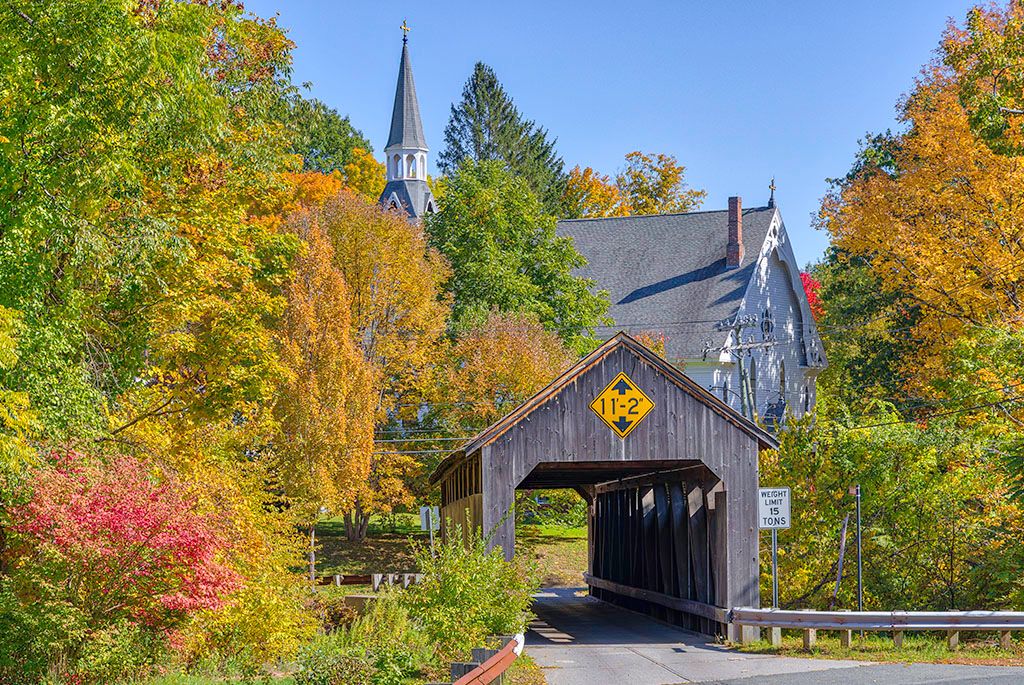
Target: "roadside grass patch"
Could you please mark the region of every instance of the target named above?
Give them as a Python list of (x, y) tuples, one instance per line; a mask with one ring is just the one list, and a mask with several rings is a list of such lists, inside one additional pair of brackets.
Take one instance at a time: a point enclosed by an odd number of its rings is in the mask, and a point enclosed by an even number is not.
[(527, 654), (523, 653), (513, 662), (508, 671), (505, 672), (504, 681), (505, 685), (546, 685), (547, 681), (542, 668)]
[(583, 527), (573, 527), (550, 524), (533, 525), (528, 523), (517, 526), (517, 546), (519, 553), (524, 553), (536, 562), (542, 587), (577, 587), (583, 585), (583, 574), (587, 568), (587, 529)]
[(340, 517), (319, 522), (316, 529), (318, 546), (316, 567), (318, 575), (388, 573), (414, 573), (419, 571), (416, 563), (411, 540), (421, 541), (428, 545), (429, 533), (419, 530), (419, 514), (395, 514), (393, 522), (376, 516), (371, 519), (367, 536), (363, 541), (352, 542), (347, 539), (344, 522)]
[(902, 648), (896, 648), (890, 635), (869, 633), (862, 639), (855, 631), (851, 647), (843, 648), (837, 634), (819, 630), (815, 648), (809, 652), (803, 649), (801, 632), (784, 630), (782, 647), (774, 649), (767, 640), (762, 640), (749, 645), (735, 645), (738, 650), (746, 653), (771, 654), (794, 657), (840, 659), (894, 663), (940, 663), (974, 665), (1013, 666), (1024, 666), (1024, 642), (1015, 637), (1011, 650), (1004, 650), (999, 647), (998, 633), (960, 633), (960, 648), (954, 652), (948, 649), (945, 635), (938, 633), (905, 633)]

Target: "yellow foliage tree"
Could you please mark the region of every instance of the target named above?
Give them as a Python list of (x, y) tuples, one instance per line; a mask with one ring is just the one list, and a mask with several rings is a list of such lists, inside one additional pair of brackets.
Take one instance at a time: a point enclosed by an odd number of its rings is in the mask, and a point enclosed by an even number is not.
[(631, 206), (623, 197), (619, 189), (608, 176), (600, 174), (590, 167), (582, 168), (578, 165), (568, 173), (563, 194), (563, 202), (567, 218), (584, 218), (630, 215)]
[(353, 148), (351, 155), (351, 161), (344, 166), (345, 185), (368, 202), (376, 203), (383, 191), (386, 181), (385, 166), (374, 157), (372, 153), (362, 148)]
[[(449, 277), (449, 268), (439, 253), (428, 247), (422, 228), (363, 200), (346, 189), (310, 212), (293, 216), (293, 229), (302, 233), (315, 220), (332, 243), (335, 264), (341, 272), (348, 289), (352, 337), (366, 362), (374, 368), (373, 415), (378, 425), (400, 418), (414, 418), (424, 396), (426, 380), (439, 352), (451, 307), (440, 295), (442, 283)], [(351, 538), (363, 538), (372, 512), (390, 512), (395, 506), (411, 504), (412, 498), (404, 482), (421, 467), (413, 456), (383, 449), (374, 452), (368, 478), (363, 481), (354, 506), (346, 515)]]
[(920, 350), (914, 372), (921, 380), (942, 375), (942, 350), (969, 326), (1005, 325), (1016, 329), (1024, 324), (1024, 169), (1021, 158), (997, 154), (970, 129), (969, 115), (959, 101), (955, 79), (947, 72), (936, 67), (908, 99), (901, 115), (910, 127), (889, 152), (884, 165), (870, 161), (823, 202), (821, 218), (837, 245), (853, 254), (866, 256), (885, 289), (907, 296), (921, 308), (914, 332)]
[(630, 209), (631, 214), (643, 215), (687, 212), (699, 209), (706, 196), (706, 191), (689, 188), (685, 181), (685, 167), (679, 164), (674, 156), (660, 153), (650, 154), (634, 151), (626, 155), (626, 167), (616, 176), (616, 186)]
[(334, 249), (315, 221), (298, 223), (305, 231), (306, 252), (297, 260), (294, 277), (284, 290), (288, 300), (281, 337), (282, 360), (289, 372), (279, 391), (280, 396), (275, 408), (280, 427), (280, 435), (275, 448), (281, 483), (294, 505), (301, 505), (310, 521), (315, 519), (321, 507), (338, 513), (352, 506), (361, 484), (369, 474), (376, 404), (373, 389), (378, 385), (371, 366), (363, 359), (352, 338), (348, 291), (341, 273), (334, 263)]

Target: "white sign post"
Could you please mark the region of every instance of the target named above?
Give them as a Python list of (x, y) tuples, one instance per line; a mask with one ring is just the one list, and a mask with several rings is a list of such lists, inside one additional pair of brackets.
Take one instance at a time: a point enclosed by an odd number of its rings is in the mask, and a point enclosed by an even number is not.
[(777, 530), (790, 528), (791, 522), (791, 493), (789, 487), (779, 488), (759, 488), (758, 515), (760, 529), (770, 529), (772, 537), (772, 580), (773, 608), (778, 608), (778, 576), (777, 553)]
[(439, 507), (421, 506), (420, 508), (421, 530), (429, 530), (430, 538), (431, 553), (433, 554), (434, 550), (434, 531), (439, 529), (440, 524)]

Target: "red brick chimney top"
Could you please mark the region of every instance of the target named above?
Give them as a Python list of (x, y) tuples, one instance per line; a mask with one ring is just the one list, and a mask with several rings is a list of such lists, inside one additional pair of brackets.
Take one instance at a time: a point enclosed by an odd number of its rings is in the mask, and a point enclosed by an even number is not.
[(726, 268), (738, 268), (742, 263), (744, 252), (742, 229), (742, 202), (740, 196), (733, 196), (728, 199), (728, 238), (726, 254)]

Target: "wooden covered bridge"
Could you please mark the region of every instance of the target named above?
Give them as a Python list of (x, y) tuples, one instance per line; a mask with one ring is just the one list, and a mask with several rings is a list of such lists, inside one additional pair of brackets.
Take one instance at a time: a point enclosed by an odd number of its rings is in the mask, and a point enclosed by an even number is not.
[(549, 384), (546, 388), (448, 457), (435, 469), (430, 482), (441, 485), (442, 521), (464, 525), (473, 521), (510, 560), (515, 550), (515, 524), (511, 513), (516, 489), (573, 488), (589, 503), (587, 583), (593, 596), (651, 614), (691, 630), (739, 639), (725, 617), (730, 606), (760, 606), (757, 520), (758, 450), (777, 446), (775, 439), (624, 332), (618, 334)]

